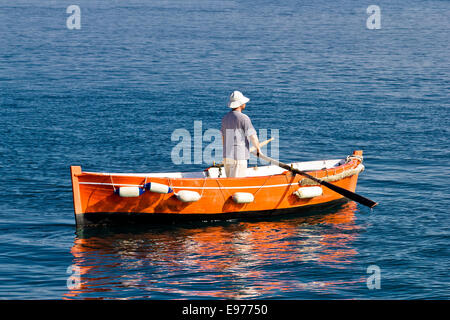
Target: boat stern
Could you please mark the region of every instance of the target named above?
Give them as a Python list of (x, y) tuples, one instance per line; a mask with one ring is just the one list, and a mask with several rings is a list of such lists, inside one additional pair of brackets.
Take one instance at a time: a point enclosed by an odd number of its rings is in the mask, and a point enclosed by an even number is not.
[(70, 167), (71, 173), (72, 189), (74, 210), (76, 223), (78, 225), (82, 225), (84, 222), (84, 215), (82, 210), (82, 206), (80, 190), (79, 181), (78, 176), (81, 175), (82, 171), (81, 166), (72, 166)]

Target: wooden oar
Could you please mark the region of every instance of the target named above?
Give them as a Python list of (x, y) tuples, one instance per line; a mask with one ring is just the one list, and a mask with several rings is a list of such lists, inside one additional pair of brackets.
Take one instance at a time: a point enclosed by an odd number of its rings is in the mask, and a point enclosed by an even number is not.
[[(260, 148), (261, 148), (269, 143), (273, 140), (275, 139), (273, 137), (260, 143), (259, 144)], [(256, 149), (253, 145), (249, 150), (252, 154), (255, 150), (256, 152)]]
[[(355, 201), (361, 204), (372, 208), (378, 204), (378, 203), (371, 200), (348, 190), (332, 184), (330, 183), (314, 177), (310, 175), (303, 171), (294, 168), (289, 165), (276, 160), (264, 155), (260, 153), (259, 158), (285, 169), (290, 171), (296, 174), (299, 174), (308, 178), (334, 191), (335, 192), (340, 194), (351, 200)], [(251, 152), (256, 155), (255, 151)]]

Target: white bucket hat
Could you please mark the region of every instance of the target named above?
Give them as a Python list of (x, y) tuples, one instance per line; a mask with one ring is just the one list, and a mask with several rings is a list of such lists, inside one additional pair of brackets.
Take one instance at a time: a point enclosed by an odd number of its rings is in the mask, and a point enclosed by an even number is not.
[(249, 101), (250, 101), (250, 99), (246, 97), (239, 91), (234, 91), (230, 96), (228, 103), (228, 107), (233, 109), (237, 108), (246, 103)]

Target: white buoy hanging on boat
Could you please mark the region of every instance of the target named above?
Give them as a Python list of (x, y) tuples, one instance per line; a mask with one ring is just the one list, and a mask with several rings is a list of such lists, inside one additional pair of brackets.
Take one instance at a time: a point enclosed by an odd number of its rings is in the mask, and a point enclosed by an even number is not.
[(139, 187), (120, 187), (116, 189), (115, 193), (117, 194), (121, 197), (139, 197), (145, 190)]
[(194, 191), (182, 190), (175, 194), (180, 201), (185, 202), (193, 202), (197, 201), (201, 198), (200, 194)]
[(166, 185), (153, 182), (151, 182), (145, 184), (145, 189), (152, 192), (163, 194), (171, 193), (174, 191), (170, 187)]
[(322, 188), (318, 186), (315, 186), (311, 187), (304, 187), (300, 188), (296, 191), (293, 194), (297, 196), (298, 198), (302, 199), (307, 198), (311, 198), (319, 196), (323, 194)]
[(254, 197), (253, 194), (249, 193), (241, 192), (236, 192), (238, 193), (234, 193), (232, 197), (234, 201), (235, 202), (239, 204), (246, 203), (250, 203), (254, 201)]

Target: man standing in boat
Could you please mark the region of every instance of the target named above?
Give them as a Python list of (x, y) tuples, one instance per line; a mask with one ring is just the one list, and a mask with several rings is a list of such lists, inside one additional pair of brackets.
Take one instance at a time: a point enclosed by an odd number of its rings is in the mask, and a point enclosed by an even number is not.
[(225, 171), (227, 177), (246, 177), (247, 161), (250, 157), (249, 146), (249, 140), (251, 141), (256, 150), (257, 154), (261, 153), (258, 137), (249, 117), (242, 112), (245, 108), (247, 102), (251, 100), (246, 97), (239, 91), (234, 91), (229, 97), (228, 107), (233, 109), (223, 117), (221, 128), (223, 144), (223, 160)]

